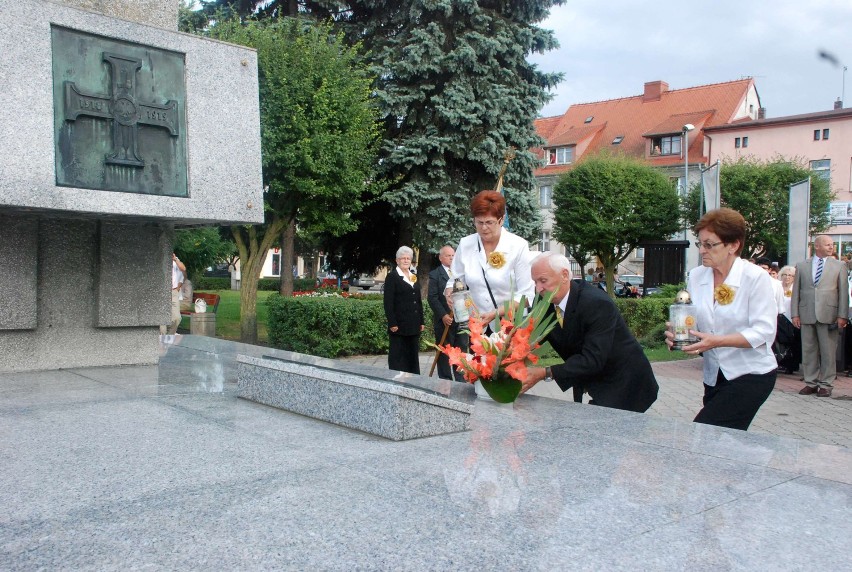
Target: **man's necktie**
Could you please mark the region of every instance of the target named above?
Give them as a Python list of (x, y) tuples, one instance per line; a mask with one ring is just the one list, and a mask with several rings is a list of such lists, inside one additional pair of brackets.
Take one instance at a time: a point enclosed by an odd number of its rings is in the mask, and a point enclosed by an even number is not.
[(824, 258), (818, 258), (818, 262), (816, 272), (814, 279), (814, 286), (818, 285), (819, 281), (820, 281), (823, 270), (824, 262)]
[(563, 312), (560, 306), (556, 305), (554, 305), (558, 322), (561, 328), (563, 325), (563, 316), (564, 318)]

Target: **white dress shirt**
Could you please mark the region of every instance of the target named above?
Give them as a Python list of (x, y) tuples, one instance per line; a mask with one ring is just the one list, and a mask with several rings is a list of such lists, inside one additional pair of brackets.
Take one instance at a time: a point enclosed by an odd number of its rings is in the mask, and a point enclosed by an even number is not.
[[(770, 275), (770, 281), (773, 291), (774, 298), (777, 306), (777, 313), (780, 314), (784, 313), (785, 308), (784, 299), (785, 301), (784, 293), (784, 289), (782, 284), (779, 280), (773, 279)], [(788, 298), (786, 306), (789, 311), (790, 300)]]
[(687, 287), (696, 306), (696, 329), (701, 332), (720, 334), (741, 333), (750, 344), (752, 348), (718, 347), (703, 353), (703, 382), (709, 386), (715, 386), (719, 369), (729, 381), (746, 374), (765, 374), (777, 368), (777, 363), (771, 348), (776, 332), (778, 308), (772, 289), (771, 278), (767, 272), (757, 266), (738, 258), (734, 262), (730, 272), (724, 282), (735, 292), (731, 304), (721, 305), (714, 301), (714, 281), (712, 268), (701, 266), (693, 269), (689, 274)]
[(461, 239), (451, 266), (452, 274), (445, 287), (451, 288), (455, 279), (462, 279), (470, 290), (470, 295), (478, 311), (483, 314), (493, 311), (495, 307), (486, 285), (485, 276), (499, 308), (508, 300), (514, 286), (514, 300), (518, 301), (524, 295), (531, 305), (534, 293), (534, 284), (531, 277), (531, 260), (535, 253), (531, 253), (527, 241), (503, 228), (495, 251), (501, 253), (505, 259), (505, 264), (499, 269), (488, 264), (484, 248), (478, 234), (472, 234)]

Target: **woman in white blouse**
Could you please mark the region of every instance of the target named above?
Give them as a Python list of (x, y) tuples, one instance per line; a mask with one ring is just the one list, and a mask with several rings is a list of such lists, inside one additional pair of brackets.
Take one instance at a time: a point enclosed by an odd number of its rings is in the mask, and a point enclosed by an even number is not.
[(470, 206), (476, 233), (461, 239), (452, 262), (450, 278), (446, 286), (445, 295), (451, 295), (453, 282), (457, 279), (462, 278), (470, 290), (471, 297), (481, 318), (490, 322), (503, 313), (505, 302), (509, 300), (514, 288), (514, 301), (519, 301), (524, 294), (531, 303), (534, 292), (530, 266), (531, 255), (527, 241), (502, 227), (506, 205), (504, 197), (496, 191), (482, 191), (473, 198)]
[[(746, 430), (775, 385), (777, 364), (771, 347), (775, 337), (778, 309), (773, 293), (769, 274), (757, 266), (739, 258), (745, 238), (745, 220), (736, 210), (723, 208), (707, 212), (699, 221), (694, 230), (699, 239), (697, 243), (703, 264), (689, 272), (687, 287), (696, 306), (696, 326), (691, 332), (700, 340), (682, 349), (689, 354), (703, 354), (704, 406), (695, 418), (695, 422)], [(667, 343), (671, 348), (673, 335), (667, 331)]]

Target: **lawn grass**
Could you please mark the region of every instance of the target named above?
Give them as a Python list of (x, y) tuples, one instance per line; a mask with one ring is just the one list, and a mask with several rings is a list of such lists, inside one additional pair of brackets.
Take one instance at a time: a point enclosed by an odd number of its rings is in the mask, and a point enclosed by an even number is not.
[[(240, 341), (240, 292), (231, 290), (216, 290), (208, 291), (204, 291), (220, 295), (220, 301), (217, 312), (216, 323), (216, 337), (234, 341)], [(269, 291), (257, 291), (257, 300), (258, 342), (262, 344), (268, 344), (267, 319), (267, 307), (265, 303), (266, 298), (275, 292)], [(189, 332), (189, 316), (184, 316), (180, 327)]]
[[(240, 291), (224, 290), (214, 290), (210, 292), (220, 295), (220, 301), (217, 313), (216, 324), (217, 337), (234, 341), (240, 341)], [(266, 298), (275, 292), (267, 291), (258, 291), (257, 298), (258, 342), (262, 344), (268, 344), (267, 319), (267, 308), (265, 302)], [(651, 362), (680, 360), (694, 357), (678, 351), (670, 352), (665, 345), (654, 349), (644, 348), (645, 354)], [(545, 343), (545, 352), (541, 360), (541, 365), (551, 365), (562, 363), (561, 358)], [(180, 327), (189, 332), (189, 316), (184, 316)]]

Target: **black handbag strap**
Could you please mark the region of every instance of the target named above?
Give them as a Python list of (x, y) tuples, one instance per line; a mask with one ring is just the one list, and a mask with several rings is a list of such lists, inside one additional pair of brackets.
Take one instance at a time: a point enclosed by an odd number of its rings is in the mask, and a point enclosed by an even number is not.
[[(486, 275), (485, 269), (481, 267), (482, 272), (485, 283), (490, 297), (494, 306), (495, 310), (497, 310), (498, 306), (495, 299), (491, 288)], [(477, 247), (481, 253), (482, 247), (481, 241), (478, 240)]]

